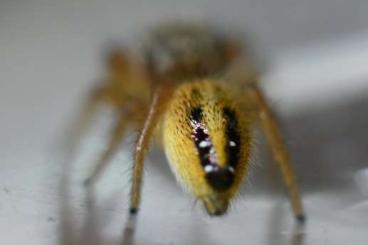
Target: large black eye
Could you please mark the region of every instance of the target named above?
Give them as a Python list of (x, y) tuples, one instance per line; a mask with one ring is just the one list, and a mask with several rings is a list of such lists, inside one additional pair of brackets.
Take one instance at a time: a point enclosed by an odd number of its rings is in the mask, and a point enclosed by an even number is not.
[(227, 123), (226, 129), (227, 141), (226, 149), (228, 158), (228, 165), (234, 168), (235, 170), (238, 160), (239, 156), (240, 144), (241, 144), (240, 140), (240, 136), (238, 130), (238, 122), (237, 117), (235, 111), (234, 111), (229, 108), (224, 108), (223, 113)]
[(234, 180), (234, 168), (231, 164), (225, 167), (220, 167), (217, 162), (216, 153), (212, 142), (208, 133), (208, 130), (202, 121), (203, 114), (201, 108), (193, 108), (190, 113), (190, 118), (192, 129), (192, 137), (196, 146), (200, 160), (201, 165), (205, 173), (206, 180), (211, 187), (219, 191), (224, 191), (231, 187)]
[(211, 158), (213, 161), (213, 157), (210, 155), (215, 153), (210, 150), (214, 148), (213, 147), (212, 143), (208, 134), (207, 128), (205, 127), (201, 121), (202, 119), (202, 109), (197, 107), (196, 107), (191, 110), (190, 114), (190, 118), (192, 129), (193, 127), (192, 133), (192, 137), (196, 146), (201, 162), (202, 167), (205, 168), (206, 166), (211, 164)]

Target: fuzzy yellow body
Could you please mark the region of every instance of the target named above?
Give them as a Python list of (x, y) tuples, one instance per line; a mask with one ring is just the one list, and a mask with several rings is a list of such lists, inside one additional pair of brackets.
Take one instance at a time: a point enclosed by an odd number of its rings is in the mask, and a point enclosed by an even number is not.
[[(165, 152), (171, 167), (177, 179), (182, 185), (187, 190), (204, 203), (209, 213), (215, 212), (217, 208), (222, 209), (226, 209), (230, 199), (236, 194), (241, 183), (244, 178), (248, 166), (250, 151), (250, 137), (249, 120), (237, 103), (230, 89), (216, 80), (203, 80), (188, 83), (184, 83), (178, 87), (172, 97), (163, 119), (163, 135)], [(227, 167), (229, 155), (226, 150), (229, 143), (226, 126), (226, 120), (223, 114), (223, 109), (228, 108), (234, 111), (237, 117), (238, 123), (238, 131), (240, 138), (239, 155), (234, 173), (234, 181), (229, 188), (223, 191), (219, 191), (213, 188), (207, 181), (205, 177), (206, 174), (200, 162), (199, 153), (193, 141), (191, 124), (190, 113), (193, 108), (201, 108), (203, 112), (203, 123), (208, 129), (208, 134), (212, 142), (217, 160), (217, 164), (222, 167)]]
[(108, 161), (116, 151), (127, 127), (134, 127), (140, 131), (135, 145), (130, 202), (130, 215), (137, 214), (140, 204), (143, 179), (144, 159), (153, 137), (159, 126), (164, 149), (171, 167), (179, 183), (189, 192), (202, 202), (209, 215), (221, 215), (226, 213), (231, 200), (236, 194), (247, 173), (251, 149), (251, 128), (256, 124), (260, 125), (264, 132), (275, 160), (280, 168), (285, 184), (288, 189), (293, 210), (297, 220), (304, 222), (304, 213), (296, 180), (289, 157), (275, 118), (261, 90), (258, 86), (256, 73), (243, 52), (240, 43), (229, 36), (220, 34), (217, 30), (200, 25), (168, 25), (157, 27), (152, 33), (144, 53), (143, 64), (134, 62), (123, 52), (116, 50), (109, 59), (109, 75), (103, 84), (95, 89), (80, 121), (84, 123), (100, 101), (108, 101), (116, 110), (118, 116), (106, 150), (101, 156), (87, 183), (93, 183), (107, 165)]

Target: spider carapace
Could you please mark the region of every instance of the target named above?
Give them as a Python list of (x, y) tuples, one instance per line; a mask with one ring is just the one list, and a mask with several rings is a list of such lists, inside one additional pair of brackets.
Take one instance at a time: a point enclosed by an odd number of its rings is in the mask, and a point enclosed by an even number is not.
[(138, 62), (133, 55), (121, 50), (112, 52), (109, 58), (109, 72), (104, 82), (94, 89), (81, 120), (85, 123), (100, 101), (104, 101), (112, 105), (118, 115), (106, 152), (102, 155), (93, 172), (87, 180), (89, 184), (96, 180), (117, 148), (128, 126), (140, 129), (135, 147), (130, 200), (130, 215), (136, 215), (139, 208), (143, 174), (144, 158), (153, 137), (159, 135), (170, 166), (178, 181), (184, 188), (202, 202), (208, 214), (212, 216), (222, 215), (227, 211), (231, 200), (236, 194), (247, 173), (252, 146), (252, 128), (257, 125), (261, 126), (269, 143), (274, 158), (280, 169), (289, 194), (293, 210), (298, 221), (304, 221), (304, 215), (295, 177), (286, 148), (273, 115), (257, 83), (257, 77), (242, 48), (240, 41), (205, 25), (197, 25), (177, 23), (166, 25), (162, 25), (150, 32), (143, 50), (143, 62)]

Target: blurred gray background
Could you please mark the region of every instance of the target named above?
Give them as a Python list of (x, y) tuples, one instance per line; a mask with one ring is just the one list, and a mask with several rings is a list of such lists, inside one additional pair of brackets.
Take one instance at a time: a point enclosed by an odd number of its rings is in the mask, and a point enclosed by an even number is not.
[(0, 0), (0, 240), (0, 244), (122, 244), (127, 237), (123, 235), (128, 199), (130, 159), (134, 137), (129, 137), (101, 180), (95, 193), (86, 193), (81, 184), (99, 153), (104, 149), (106, 132), (111, 120), (111, 112), (103, 112), (89, 134), (83, 141), (72, 162), (64, 162), (58, 142), (89, 88), (103, 73), (103, 56), (109, 43), (133, 44), (146, 27), (160, 21), (179, 18), (211, 21), (226, 30), (242, 33), (254, 52), (256, 61), (263, 72), (262, 85), (279, 116), (297, 171), (308, 216), (308, 222), (304, 230), (295, 227), (279, 174), (270, 157), (261, 134), (257, 141), (256, 162), (240, 196), (228, 216), (218, 219), (209, 219), (197, 203), (177, 186), (162, 154), (155, 150), (148, 156), (142, 210), (139, 216), (134, 244), (269, 244), (273, 245), (296, 244), (366, 244), (368, 239), (368, 130), (368, 68), (368, 2), (363, 0), (311, 0), (179, 1), (67, 0), (61, 1), (31, 0)]

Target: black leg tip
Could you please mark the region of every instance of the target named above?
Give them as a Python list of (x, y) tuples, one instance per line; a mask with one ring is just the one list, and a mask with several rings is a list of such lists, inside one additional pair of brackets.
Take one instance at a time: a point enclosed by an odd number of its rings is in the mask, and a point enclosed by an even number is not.
[(304, 214), (301, 214), (296, 216), (296, 219), (299, 225), (300, 223), (301, 225), (305, 224), (306, 220), (306, 218)]
[(91, 182), (89, 178), (83, 181), (83, 185), (85, 188), (89, 187)]
[(85, 179), (83, 182), (84, 189), (85, 188), (90, 188), (94, 186), (95, 182), (95, 181), (94, 179), (90, 177), (90, 178)]
[(136, 215), (138, 213), (138, 209), (136, 208), (130, 208), (129, 210), (129, 214), (132, 215)]

